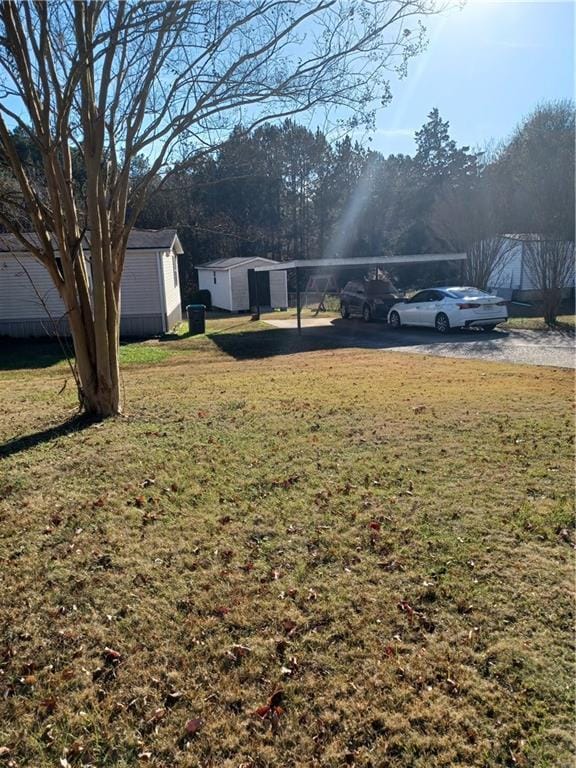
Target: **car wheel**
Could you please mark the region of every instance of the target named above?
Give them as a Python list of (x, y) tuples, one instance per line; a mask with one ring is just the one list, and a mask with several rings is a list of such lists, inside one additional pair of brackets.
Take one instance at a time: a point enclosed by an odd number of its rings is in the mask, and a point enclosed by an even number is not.
[(394, 329), (400, 329), (401, 325), (401, 320), (398, 312), (397, 311), (393, 311), (392, 313), (391, 311), (389, 318), (389, 322), (390, 326)]
[(350, 313), (348, 305), (346, 303), (342, 302), (340, 306), (340, 312), (341, 316), (343, 319), (347, 319), (350, 317)]
[(483, 329), (486, 331), (493, 331), (496, 327), (497, 324), (491, 324), (483, 326)]
[(362, 314), (363, 320), (366, 322), (370, 322), (372, 319), (372, 312), (370, 307), (367, 303), (363, 307)]
[(435, 323), (435, 327), (438, 332), (444, 334), (448, 333), (451, 329), (449, 319), (445, 313), (440, 313), (436, 316)]

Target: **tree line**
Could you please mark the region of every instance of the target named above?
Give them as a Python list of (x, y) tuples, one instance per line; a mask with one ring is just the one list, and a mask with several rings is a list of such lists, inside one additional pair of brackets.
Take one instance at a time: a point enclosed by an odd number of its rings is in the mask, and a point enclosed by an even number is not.
[[(266, 123), (249, 132), (237, 125), (217, 151), (203, 155), (188, 168), (155, 177), (152, 192), (135, 222), (141, 228), (177, 227), (185, 252), (180, 263), (184, 300), (195, 290), (194, 266), (218, 258), (261, 255), (277, 260), (379, 256), (441, 252), (467, 252), (466, 282), (485, 288), (492, 272), (505, 264), (512, 244), (503, 234), (530, 234), (547, 245), (531, 249), (532, 271), (540, 274), (542, 283), (565, 280), (572, 253), (562, 244), (574, 240), (574, 144), (575, 108), (569, 100), (541, 104), (520, 123), (510, 138), (496, 147), (481, 150), (459, 145), (450, 137), (449, 123), (433, 108), (421, 129), (415, 132), (415, 154), (383, 155), (346, 136), (332, 144), (321, 129), (313, 131), (289, 118), (280, 123)], [(12, 137), (22, 162), (34, 179), (42, 175), (42, 155), (24, 131), (15, 128)], [(451, 278), (450, 267), (444, 264), (398, 268), (399, 278), (422, 285), (435, 279)], [(0, 205), (7, 205), (19, 189), (0, 155)], [(130, 177), (133, 185), (150, 172), (150, 163), (142, 154), (135, 159)], [(79, 153), (72, 152), (73, 179), (80, 193), (85, 183), (85, 170)], [(552, 323), (560, 300), (556, 291), (552, 307), (543, 312)]]
[[(223, 257), (263, 255), (277, 260), (468, 251), (468, 281), (485, 287), (491, 271), (507, 258), (503, 234), (532, 234), (549, 241), (569, 241), (574, 239), (574, 105), (566, 100), (541, 104), (519, 124), (510, 138), (486, 151), (458, 145), (450, 136), (449, 123), (433, 108), (422, 128), (415, 133), (416, 153), (384, 156), (352, 140), (349, 135), (332, 144), (322, 130), (313, 131), (288, 118), (280, 124), (266, 123), (247, 134), (239, 125), (218, 152), (203, 157), (195, 166), (158, 183), (136, 223), (143, 228), (177, 227), (186, 253), (181, 265), (185, 291), (192, 289), (194, 278), (192, 265)], [(418, 268), (421, 281), (429, 279), (429, 269)], [(148, 163), (140, 157), (144, 173)]]

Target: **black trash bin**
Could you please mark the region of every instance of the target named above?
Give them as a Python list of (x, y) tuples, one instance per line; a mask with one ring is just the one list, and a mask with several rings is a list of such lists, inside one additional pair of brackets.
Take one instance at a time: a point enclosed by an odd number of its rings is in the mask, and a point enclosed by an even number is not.
[(205, 334), (205, 315), (206, 307), (202, 304), (189, 304), (186, 308), (189, 326), (189, 334), (194, 335)]

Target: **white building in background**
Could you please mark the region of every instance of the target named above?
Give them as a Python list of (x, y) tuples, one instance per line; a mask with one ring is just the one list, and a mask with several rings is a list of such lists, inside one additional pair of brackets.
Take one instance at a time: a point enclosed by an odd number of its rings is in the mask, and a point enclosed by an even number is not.
[[(121, 310), (120, 331), (122, 337), (143, 337), (161, 334), (170, 330), (182, 317), (177, 255), (184, 253), (175, 229), (159, 230), (132, 230), (129, 237), (121, 286)], [(20, 337), (53, 335), (56, 329), (61, 336), (69, 333), (65, 307), (45, 267), (28, 252), (22, 250), (22, 244), (10, 234), (0, 234), (0, 335)], [(89, 262), (90, 258), (88, 234), (84, 250), (90, 276)], [(35, 236), (27, 235), (29, 241)]]
[[(526, 260), (526, 253), (530, 242), (534, 242), (540, 239), (536, 235), (524, 234), (511, 234), (504, 236), (504, 248), (509, 249), (509, 258), (504, 267), (494, 271), (491, 276), (488, 285), (490, 290), (496, 291), (505, 298), (512, 298), (513, 293), (516, 298), (535, 298), (538, 289)], [(567, 294), (576, 286), (576, 265), (570, 277), (564, 286), (561, 286)]]
[(272, 260), (262, 257), (235, 257), (220, 259), (195, 266), (198, 273), (198, 286), (200, 290), (209, 290), (212, 307), (232, 312), (247, 311), (258, 305), (262, 308), (283, 309), (288, 308), (287, 277), (286, 272), (249, 272), (257, 267), (277, 263)]

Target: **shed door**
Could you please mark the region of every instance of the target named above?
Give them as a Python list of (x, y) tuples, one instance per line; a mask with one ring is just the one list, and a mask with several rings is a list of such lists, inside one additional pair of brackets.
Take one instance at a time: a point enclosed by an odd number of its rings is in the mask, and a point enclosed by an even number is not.
[(270, 281), (270, 274), (267, 272), (256, 272), (250, 269), (249, 274), (249, 299), (250, 307), (254, 307), (258, 306), (265, 307), (271, 306)]

